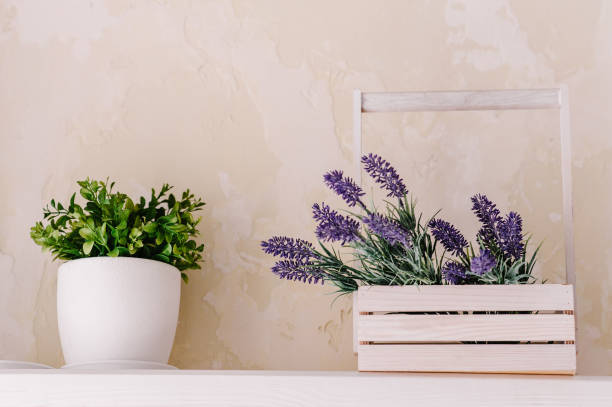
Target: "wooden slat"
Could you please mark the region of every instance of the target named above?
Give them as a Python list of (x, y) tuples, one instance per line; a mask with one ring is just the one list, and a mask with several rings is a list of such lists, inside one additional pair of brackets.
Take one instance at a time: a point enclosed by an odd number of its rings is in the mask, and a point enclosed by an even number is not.
[(359, 315), (358, 332), (358, 341), (398, 342), (473, 341), (569, 341), (575, 339), (574, 320), (573, 315), (555, 314), (538, 315), (534, 314), (470, 315), (420, 315), (388, 314), (386, 315)]
[(359, 318), (359, 314), (357, 304), (357, 293), (353, 291), (352, 296), (352, 301), (353, 305), (352, 309), (353, 331), (353, 350), (354, 354), (358, 354), (358, 343), (359, 345), (358, 336)]
[(574, 374), (576, 365), (575, 346), (563, 344), (473, 345), (461, 345), (446, 344), (440, 345), (360, 345), (359, 350), (358, 367), (360, 371), (402, 371), (425, 372), (520, 373), (545, 374)]
[(394, 93), (380, 92), (374, 92), (362, 93), (362, 102), (361, 106), (363, 112), (398, 112), (421, 111), (458, 111), (483, 110), (543, 109), (560, 108), (560, 102), (559, 89), (533, 89), (529, 90), (503, 90), (469, 91), (411, 92), (398, 92)]
[(575, 272), (574, 249), (572, 183), (572, 154), (571, 143), (570, 120), (568, 92), (567, 85), (562, 85), (561, 90), (560, 131), (561, 151), (562, 187), (563, 193), (563, 214), (566, 267), (566, 282), (575, 286), (576, 281)]
[(571, 285), (549, 284), (532, 284), (528, 285), (472, 285), (456, 286), (452, 285), (428, 286), (363, 286), (358, 289), (358, 312), (424, 312), (447, 311), (554, 311), (573, 310), (573, 291)]
[(362, 93), (360, 90), (356, 89), (353, 93), (353, 146), (355, 175), (354, 175), (357, 186), (362, 184), (361, 158), (362, 152), (362, 111), (361, 113)]

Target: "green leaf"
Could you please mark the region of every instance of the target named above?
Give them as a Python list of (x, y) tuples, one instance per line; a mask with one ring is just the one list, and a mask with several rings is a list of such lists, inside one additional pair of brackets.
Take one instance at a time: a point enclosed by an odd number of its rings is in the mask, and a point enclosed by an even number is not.
[(79, 229), (79, 235), (84, 239), (93, 241), (95, 238), (96, 237), (94, 232), (90, 229), (86, 227)]
[(82, 247), (85, 254), (88, 255), (90, 254), (94, 245), (94, 241), (89, 240), (85, 242), (84, 242)]
[(166, 256), (161, 254), (157, 254), (153, 256), (153, 259), (168, 263), (170, 262), (170, 261), (169, 257)]
[(176, 201), (176, 199), (174, 195), (172, 194), (170, 194), (168, 198), (168, 203), (167, 201), (168, 208), (174, 208)]
[(187, 228), (185, 225), (179, 224), (176, 224), (165, 227), (167, 228), (165, 229), (168, 230), (174, 233), (179, 233), (183, 232), (187, 230)]
[(170, 256), (172, 252), (172, 245), (169, 243), (168, 242), (161, 253), (162, 255), (166, 256)]
[(181, 272), (181, 277), (185, 284), (187, 284), (189, 282), (189, 278), (187, 274), (183, 272)]
[(153, 222), (148, 222), (143, 228), (144, 231), (148, 233), (155, 233), (157, 229), (157, 224)]
[(130, 232), (129, 237), (133, 239), (135, 239), (139, 237), (142, 233), (142, 231), (138, 228), (137, 227), (133, 227)]
[(58, 228), (63, 228), (66, 224), (70, 218), (68, 215), (61, 215), (63, 216), (59, 217), (56, 223), (56, 224)]
[(93, 200), (94, 197), (92, 193), (88, 190), (84, 188), (83, 187), (80, 191), (80, 195), (85, 199), (89, 201)]
[(116, 248), (106, 254), (110, 257), (118, 257), (120, 253), (119, 248)]

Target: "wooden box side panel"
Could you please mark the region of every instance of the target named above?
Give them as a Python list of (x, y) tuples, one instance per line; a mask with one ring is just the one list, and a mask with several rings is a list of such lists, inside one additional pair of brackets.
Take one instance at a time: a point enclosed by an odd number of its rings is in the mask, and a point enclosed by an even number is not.
[(573, 289), (571, 285), (551, 284), (532, 284), (528, 285), (462, 285), (414, 286), (360, 286), (357, 293), (357, 308), (360, 313), (369, 312), (426, 312), (451, 311), (573, 311), (574, 307)]
[(458, 315), (421, 315), (389, 314), (387, 315), (359, 315), (357, 331), (357, 341), (376, 342), (440, 342), (473, 341), (575, 341), (574, 315), (558, 314), (544, 314)]
[(571, 344), (466, 345), (461, 344), (453, 345), (440, 345), (427, 344), (423, 345), (359, 345), (358, 371), (453, 372), (486, 373), (556, 374), (575, 374), (576, 366), (576, 358), (575, 345)]

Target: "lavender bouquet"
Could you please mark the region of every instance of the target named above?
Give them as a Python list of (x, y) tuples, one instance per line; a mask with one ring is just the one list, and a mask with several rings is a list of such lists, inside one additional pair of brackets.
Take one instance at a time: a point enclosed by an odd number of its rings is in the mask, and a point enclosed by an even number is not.
[(446, 253), (450, 253), (454, 258), (447, 261), (442, 268), (442, 273), (446, 281), (452, 284), (518, 284), (534, 282), (535, 280), (532, 274), (540, 247), (539, 245), (528, 260), (526, 250), (529, 240), (522, 232), (522, 218), (518, 213), (511, 211), (505, 217), (501, 216), (499, 209), (486, 196), (478, 194), (471, 198), (473, 211), (482, 225), (476, 236), (479, 252), (476, 256), (473, 246), (467, 242), (461, 232), (448, 222), (440, 219), (432, 219), (429, 223), (430, 230), (435, 238), (444, 248)]
[[(318, 239), (318, 249), (310, 242), (297, 238), (276, 236), (260, 243), (264, 252), (281, 258), (272, 266), (272, 272), (284, 279), (313, 283), (328, 281), (334, 284), (340, 293), (349, 293), (364, 285), (503, 284), (525, 283), (530, 281), (537, 250), (528, 262), (525, 257), (527, 242), (523, 237), (521, 218), (513, 212), (503, 219), (495, 205), (481, 194), (472, 198), (475, 213), (483, 224), (477, 238), (479, 250), (478, 255), (457, 229), (442, 219), (423, 219), (422, 214), (416, 214), (414, 200), (409, 199), (405, 183), (389, 163), (377, 155), (369, 154), (361, 159), (365, 171), (388, 194), (384, 209), (379, 210), (374, 205), (366, 206), (363, 200), (364, 192), (353, 180), (337, 170), (326, 173), (323, 178), (326, 185), (344, 200), (350, 208), (357, 208), (361, 212), (347, 211), (343, 215), (323, 202), (312, 205), (313, 217), (317, 224), (315, 233)], [(352, 258), (346, 262), (332, 243), (352, 250)], [(438, 241), (443, 249), (437, 250)]]

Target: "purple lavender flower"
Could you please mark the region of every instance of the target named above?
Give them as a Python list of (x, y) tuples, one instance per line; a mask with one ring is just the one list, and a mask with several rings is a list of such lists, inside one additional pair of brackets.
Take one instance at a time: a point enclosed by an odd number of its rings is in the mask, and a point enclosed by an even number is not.
[(485, 242), (490, 242), (493, 240), (497, 240), (497, 229), (499, 222), (503, 220), (500, 215), (500, 211), (497, 209), (495, 204), (488, 199), (485, 195), (477, 194), (471, 198), (472, 204), (472, 210), (476, 215), (482, 225), (482, 226), (477, 235), (478, 238)]
[(380, 156), (370, 153), (371, 154), (362, 156), (361, 161), (364, 165), (365, 171), (379, 184), (389, 192), (387, 196), (392, 197), (401, 198), (408, 192), (404, 183), (390, 163), (380, 157)]
[(358, 234), (359, 224), (357, 220), (341, 215), (336, 210), (331, 210), (329, 206), (324, 203), (319, 204), (315, 203), (312, 208), (313, 210), (313, 218), (319, 222), (316, 231), (317, 238), (324, 241), (341, 241), (343, 245), (348, 242), (352, 242), (358, 238)]
[(358, 204), (363, 207), (365, 207), (360, 198), (364, 193), (360, 187), (349, 177), (343, 177), (343, 172), (339, 170), (334, 170), (324, 174), (324, 181), (326, 185), (345, 200), (350, 207), (354, 206)]
[(470, 271), (475, 274), (482, 275), (492, 270), (496, 266), (496, 262), (495, 258), (491, 255), (490, 251), (485, 249), (481, 251), (480, 255), (472, 258), (470, 267)]
[(377, 213), (372, 213), (363, 219), (363, 221), (373, 233), (383, 238), (391, 245), (399, 243), (409, 247), (410, 245), (408, 233), (395, 221)]
[(459, 230), (448, 222), (440, 219), (432, 219), (428, 225), (432, 231), (432, 233), (437, 240), (441, 242), (445, 249), (455, 255), (459, 256), (468, 245), (468, 243)]
[(522, 224), (521, 216), (515, 212), (510, 212), (498, 225), (499, 246), (506, 255), (513, 257), (516, 259), (520, 258), (524, 253), (525, 248), (523, 243)]
[(282, 279), (306, 282), (315, 284), (319, 282), (323, 283), (323, 274), (322, 269), (314, 268), (312, 262), (305, 263), (294, 260), (279, 260), (272, 268), (272, 272), (277, 275)]
[(294, 260), (303, 263), (307, 262), (314, 256), (312, 243), (301, 239), (297, 239), (281, 236), (275, 236), (266, 241), (261, 241), (261, 246), (264, 252), (275, 256), (279, 256), (282, 258)]
[(467, 276), (466, 271), (463, 265), (454, 261), (450, 261), (445, 263), (444, 267), (442, 269), (442, 273), (445, 279), (452, 284), (462, 284), (467, 280)]

